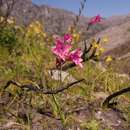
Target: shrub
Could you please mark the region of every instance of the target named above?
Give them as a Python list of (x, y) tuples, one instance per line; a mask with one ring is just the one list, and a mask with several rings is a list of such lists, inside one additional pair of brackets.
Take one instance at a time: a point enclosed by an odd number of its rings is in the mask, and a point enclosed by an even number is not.
[(5, 26), (0, 28), (0, 46), (5, 47), (9, 50), (10, 54), (11, 53), (13, 49), (17, 42), (17, 38), (15, 26), (11, 25), (7, 25)]

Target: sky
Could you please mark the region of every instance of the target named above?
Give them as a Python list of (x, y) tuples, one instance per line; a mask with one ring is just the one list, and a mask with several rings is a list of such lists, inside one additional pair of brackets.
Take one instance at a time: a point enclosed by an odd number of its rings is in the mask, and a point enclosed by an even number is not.
[[(83, 13), (84, 16), (88, 16), (88, 17), (97, 15), (98, 14), (99, 14), (104, 17), (109, 17), (115, 15), (122, 15), (130, 13), (130, 0), (87, 0), (87, 2), (84, 10)], [(50, 7), (55, 7), (60, 8), (71, 11), (75, 13), (79, 13), (78, 12), (80, 5), (80, 1), (82, 0), (32, 0), (33, 2), (34, 3), (39, 5), (44, 4), (52, 6)]]

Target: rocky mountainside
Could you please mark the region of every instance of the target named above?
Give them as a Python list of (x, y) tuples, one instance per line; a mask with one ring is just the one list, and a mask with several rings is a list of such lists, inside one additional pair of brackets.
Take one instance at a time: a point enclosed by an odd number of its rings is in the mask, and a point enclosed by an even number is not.
[[(12, 12), (11, 15), (16, 18), (17, 23), (26, 25), (35, 20), (38, 20), (42, 22), (45, 26), (46, 31), (57, 33), (61, 33), (70, 25), (72, 25), (74, 20), (76, 16), (75, 14), (69, 11), (64, 10), (50, 7), (46, 5), (37, 5), (31, 2), (33, 1), (29, 0), (17, 0)], [(86, 25), (88, 19), (87, 18), (82, 16), (81, 18), (82, 20), (80, 22), (80, 27), (84, 28)]]
[[(116, 48), (122, 45), (123, 44), (128, 43), (126, 42), (130, 42), (130, 21), (125, 21), (127, 22), (119, 21), (121, 22), (114, 25), (109, 24), (111, 25), (111, 26), (97, 34), (96, 33), (96, 37), (103, 37), (105, 35), (109, 37), (109, 44), (105, 44), (104, 46), (107, 50), (108, 51), (114, 49), (112, 48)], [(126, 20), (128, 19), (123, 19)]]

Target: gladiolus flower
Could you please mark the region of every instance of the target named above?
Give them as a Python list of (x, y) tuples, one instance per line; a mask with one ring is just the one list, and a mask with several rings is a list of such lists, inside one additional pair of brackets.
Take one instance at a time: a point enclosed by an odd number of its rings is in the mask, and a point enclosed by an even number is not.
[(59, 57), (60, 57), (64, 62), (67, 56), (68, 56), (69, 52), (72, 47), (70, 44), (64, 44), (62, 41), (58, 40), (56, 42), (56, 46), (52, 48), (52, 52)]
[(82, 57), (81, 59), (82, 53), (81, 49), (77, 49), (73, 51), (71, 51), (72, 45), (70, 44), (72, 40), (72, 36), (69, 34), (65, 34), (63, 38), (59, 37), (54, 40), (56, 40), (55, 47), (52, 48), (52, 52), (57, 56), (56, 59), (56, 66), (60, 66), (66, 62), (64, 61), (71, 61), (75, 63), (75, 64), (80, 66), (82, 68), (83, 66), (81, 62), (83, 61)]
[(91, 18), (89, 24), (92, 25), (90, 24), (95, 24), (101, 22), (102, 17), (99, 15), (96, 16)]
[(81, 62), (84, 60), (81, 58), (82, 54), (81, 49), (77, 49), (71, 52), (69, 57), (71, 61), (72, 60), (76, 65), (79, 65), (82, 69), (83, 66)]
[(65, 34), (64, 37), (64, 42), (71, 43), (72, 41), (72, 36), (69, 34)]

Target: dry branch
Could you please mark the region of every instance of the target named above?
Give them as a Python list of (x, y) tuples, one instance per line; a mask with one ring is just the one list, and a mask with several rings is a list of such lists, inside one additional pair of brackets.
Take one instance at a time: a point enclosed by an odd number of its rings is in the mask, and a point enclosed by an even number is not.
[(114, 102), (112, 104), (111, 101), (112, 99), (125, 93), (130, 92), (130, 87), (126, 87), (128, 88), (124, 88), (116, 92), (115, 92), (106, 98), (104, 102), (103, 103), (103, 107), (106, 107), (111, 108), (112, 106), (118, 104)]
[(4, 87), (5, 89), (11, 85), (12, 84), (22, 89), (25, 88), (29, 89), (28, 90), (40, 93), (45, 94), (57, 94), (66, 90), (70, 88), (74, 85), (83, 81), (85, 80), (83, 79), (79, 80), (78, 80), (68, 84), (64, 86), (62, 86), (58, 88), (52, 90), (52, 89), (45, 90), (41, 89), (34, 85), (30, 84), (21, 85), (21, 84), (17, 82), (12, 80), (8, 81), (6, 85)]

